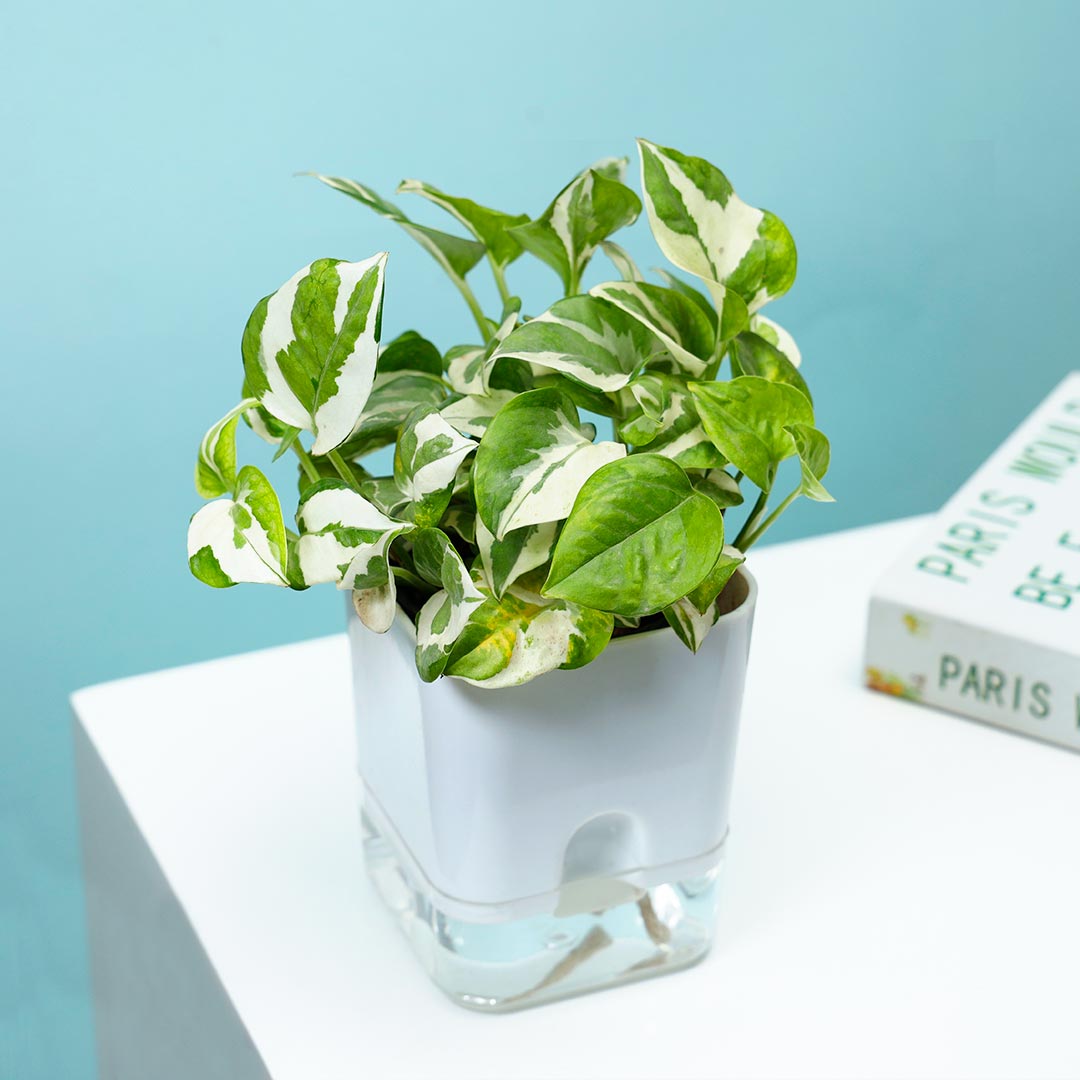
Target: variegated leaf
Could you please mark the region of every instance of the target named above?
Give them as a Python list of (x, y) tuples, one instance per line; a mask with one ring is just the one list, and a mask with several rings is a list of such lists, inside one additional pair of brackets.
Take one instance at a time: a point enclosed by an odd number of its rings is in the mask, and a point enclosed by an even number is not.
[(492, 534), (500, 540), (515, 529), (566, 518), (583, 483), (602, 465), (626, 456), (626, 446), (610, 442), (592, 443), (581, 431), (576, 408), (564, 394), (554, 389), (540, 389), (521, 394), (504, 406), (489, 425), (477, 452), (474, 469), (474, 483), (478, 514)]
[(677, 266), (701, 278), (715, 296), (714, 285), (728, 285), (744, 299), (752, 312), (787, 291), (795, 279), (797, 253), (790, 233), (777, 215), (750, 206), (738, 197), (724, 174), (709, 162), (639, 139), (644, 199), (654, 237), (667, 258)]
[(407, 179), (402, 181), (397, 189), (398, 193), (411, 193), (421, 195), (452, 215), (467, 228), (486, 249), (493, 263), (502, 269), (517, 258), (523, 250), (509, 230), (528, 221), (528, 215), (512, 215), (482, 206), (467, 198), (450, 196), (431, 185), (417, 179)]
[(720, 617), (721, 609), (719, 598), (725, 586), (745, 560), (735, 548), (726, 547), (712, 570), (705, 580), (685, 597), (680, 599), (664, 610), (665, 617), (680, 639), (693, 652), (697, 653), (708, 634)]
[(516, 396), (511, 390), (492, 390), (487, 393), (473, 393), (456, 398), (440, 407), (440, 412), (450, 425), (461, 434), (480, 439), (490, 422), (502, 407)]
[[(306, 584), (335, 581), (339, 588), (361, 591), (372, 589), (393, 590), (393, 578), (387, 562), (389, 546), (397, 536), (412, 530), (413, 525), (391, 519), (375, 505), (340, 481), (325, 480), (306, 491), (297, 512), (297, 522), (301, 533), (298, 545), (298, 559)], [(385, 612), (384, 603), (375, 607)]]
[(487, 347), (480, 345), (458, 345), (448, 350), (444, 359), (447, 381), (456, 393), (463, 394), (479, 394), (485, 391), (484, 377), (487, 355)]
[(590, 289), (590, 295), (602, 298), (617, 307), (650, 330), (674, 358), (678, 370), (698, 379), (705, 375), (713, 358), (717, 343), (715, 317), (712, 323), (692, 301), (672, 289), (645, 283), (607, 282)]
[(439, 378), (412, 370), (398, 370), (376, 375), (374, 385), (354, 433), (340, 449), (345, 458), (358, 458), (389, 444), (394, 443), (407, 416), (420, 405), (439, 406), (446, 397), (445, 387)]
[(394, 520), (402, 520), (409, 504), (409, 497), (398, 487), (392, 475), (383, 477), (365, 477), (358, 482), (358, 489), (361, 495), (385, 515)]
[(773, 382), (785, 383), (796, 388), (812, 401), (809, 389), (801, 374), (784, 353), (764, 338), (753, 332), (747, 331), (740, 334), (731, 342), (730, 351), (732, 371), (736, 377), (745, 375), (758, 376)]
[(424, 248), (439, 264), (455, 284), (462, 285), (468, 272), (484, 257), (484, 246), (472, 240), (441, 232), (413, 222), (394, 204), (383, 198), (372, 189), (353, 180), (314, 173), (310, 173), (314, 178), (351, 197), (381, 216), (398, 224)]
[(604, 253), (609, 258), (622, 280), (629, 282), (639, 282), (644, 280), (643, 275), (628, 252), (619, 245), (612, 241), (604, 240), (600, 246)]
[(598, 245), (619, 228), (632, 223), (640, 213), (641, 203), (636, 194), (622, 183), (626, 162), (625, 158), (605, 159), (582, 171), (560, 193), (539, 218), (510, 230), (511, 234), (524, 248), (549, 265), (560, 275), (567, 296), (577, 293), (582, 274)]
[(247, 398), (231, 410), (211, 427), (201, 442), (195, 473), (195, 488), (203, 498), (213, 498), (232, 492), (236, 479), (236, 428), (240, 416), (258, 403), (252, 398)]
[(428, 527), (416, 533), (413, 539), (413, 557), (417, 573), (428, 582), (441, 587), (422, 607), (417, 617), (417, 635), (416, 664), (422, 679), (428, 683), (439, 677), (446, 667), (450, 653), (473, 612), (484, 602), (485, 598), (473, 581), (458, 552), (440, 530)]
[(495, 689), (520, 685), (556, 668), (573, 669), (591, 662), (607, 645), (614, 627), (611, 614), (581, 607), (571, 602), (542, 598), (536, 590), (539, 581), (522, 581), (508, 589), (501, 599), (490, 598), (478, 606), (461, 632), (450, 654), (444, 673), (486, 689)]
[(322, 258), (299, 271), (276, 292), (258, 303), (245, 329), (242, 346), (246, 380), (252, 394), (267, 411), (286, 424), (314, 432), (313, 454), (325, 454), (347, 440), (357, 427), (375, 378), (386, 253), (355, 263)]
[(529, 526), (509, 532), (503, 540), (497, 540), (478, 517), (476, 521), (476, 541), (485, 578), (489, 587), (496, 597), (501, 597), (507, 588), (525, 574), (547, 563), (553, 551), (558, 531), (558, 522), (552, 522)]
[(514, 329), (490, 357), (489, 364), (493, 364), (503, 357), (514, 357), (528, 362), (534, 367), (562, 372), (593, 388), (607, 392), (615, 391), (627, 385), (635, 371), (656, 348), (652, 334), (638, 320), (605, 299), (587, 295), (578, 295), (558, 301), (542, 314)]
[(629, 385), (638, 407), (619, 425), (619, 437), (642, 452), (656, 453), (674, 460), (687, 469), (709, 469), (723, 465), (724, 460), (704, 429), (685, 383), (678, 378), (648, 371)]
[(700, 475), (691, 475), (691, 481), (696, 490), (707, 496), (722, 510), (743, 503), (744, 499), (737, 481), (724, 468), (713, 468)]
[(440, 524), (443, 529), (447, 531), (454, 530), (467, 544), (476, 545), (477, 519), (475, 509), (463, 504), (452, 503), (444, 514)]
[(405, 422), (397, 441), (394, 465), (395, 482), (410, 499), (412, 520), (420, 527), (436, 525), (449, 503), (459, 466), (477, 447), (477, 442), (460, 435), (433, 406), (421, 406), (412, 412)]
[(764, 339), (776, 348), (797, 368), (801, 365), (801, 352), (791, 334), (784, 328), (773, 320), (759, 314), (754, 314), (750, 320), (749, 329)]
[(240, 582), (266, 583), (281, 586), (289, 585), (287, 538), (278, 498), (269, 482), (257, 468), (245, 465), (237, 474), (233, 497), (218, 499), (202, 507), (191, 519), (187, 539), (190, 570), (196, 578), (213, 587), (227, 587)]

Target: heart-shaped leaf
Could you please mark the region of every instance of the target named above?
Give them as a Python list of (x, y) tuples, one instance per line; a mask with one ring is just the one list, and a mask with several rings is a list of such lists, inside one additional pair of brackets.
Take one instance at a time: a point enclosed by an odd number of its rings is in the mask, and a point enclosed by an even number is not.
[(443, 372), (442, 357), (435, 345), (413, 330), (409, 330), (402, 333), (380, 351), (377, 364), (377, 373), (405, 370), (415, 372), (422, 372), (440, 379)]
[(632, 223), (640, 213), (641, 203), (637, 195), (622, 183), (626, 162), (625, 158), (604, 159), (577, 175), (558, 195), (539, 218), (510, 230), (512, 236), (527, 250), (553, 268), (559, 275), (567, 295), (577, 294), (582, 274), (598, 245), (619, 228)]
[(313, 454), (325, 454), (347, 440), (358, 426), (375, 378), (386, 253), (355, 263), (323, 258), (300, 270), (276, 292), (259, 303), (249, 319), (242, 341), (245, 377), (252, 394), (267, 411), (288, 425), (314, 432)]
[(715, 563), (723, 547), (723, 516), (710, 499), (694, 490), (683, 468), (666, 458), (652, 454), (638, 454), (603, 467), (583, 485), (558, 542), (543, 591), (546, 596), (563, 598), (586, 606), (627, 616), (639, 616), (662, 610), (698, 585)]
[(213, 587), (228, 587), (240, 582), (266, 583), (281, 586), (289, 585), (287, 539), (278, 498), (266, 477), (254, 466), (244, 466), (237, 475), (233, 497), (218, 499), (202, 507), (191, 519), (187, 539), (190, 570), (196, 578)]
[(521, 394), (504, 406), (489, 424), (477, 451), (474, 468), (474, 485), (478, 514), (492, 534), (501, 541), (512, 529), (565, 519), (582, 484), (601, 466), (626, 455), (626, 446), (610, 442), (593, 443), (582, 431), (574, 404), (558, 390), (542, 389)]
[(749, 375), (761, 377), (773, 382), (785, 383), (798, 389), (812, 402), (811, 396), (805, 381), (795, 366), (782, 351), (758, 334), (748, 331), (738, 335), (731, 343), (730, 350), (732, 369), (735, 376)]
[(795, 453), (795, 444), (788, 427), (794, 424), (813, 426), (813, 408), (805, 395), (789, 384), (771, 382), (756, 376), (742, 376), (729, 382), (691, 383), (690, 387), (698, 413), (710, 438), (723, 455), (763, 491), (771, 490), (778, 464)]
[(488, 361), (493, 364), (503, 357), (512, 357), (527, 361), (536, 367), (562, 372), (591, 387), (604, 391), (615, 391), (626, 385), (634, 372), (655, 348), (652, 336), (638, 320), (605, 299), (580, 294), (558, 301), (541, 315), (519, 326), (508, 335)]
[(796, 251), (790, 232), (776, 215), (750, 206), (738, 197), (724, 174), (709, 162), (639, 139), (645, 205), (655, 239), (667, 258), (677, 266), (701, 278), (712, 293), (714, 284), (730, 286), (746, 301), (751, 313), (788, 290), (795, 279)]
[(459, 434), (433, 406), (421, 406), (412, 412), (403, 426), (397, 441), (394, 464), (395, 481), (412, 502), (411, 516), (418, 527), (432, 526), (438, 522), (449, 503), (458, 469), (465, 458), (477, 448), (478, 443)]

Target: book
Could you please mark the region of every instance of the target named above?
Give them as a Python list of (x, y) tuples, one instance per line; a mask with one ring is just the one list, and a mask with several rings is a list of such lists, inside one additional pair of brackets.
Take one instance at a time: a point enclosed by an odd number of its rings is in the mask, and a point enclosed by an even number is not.
[(882, 576), (871, 594), (865, 662), (867, 686), (1080, 751), (1080, 372), (1068, 375), (940, 511), (921, 535)]

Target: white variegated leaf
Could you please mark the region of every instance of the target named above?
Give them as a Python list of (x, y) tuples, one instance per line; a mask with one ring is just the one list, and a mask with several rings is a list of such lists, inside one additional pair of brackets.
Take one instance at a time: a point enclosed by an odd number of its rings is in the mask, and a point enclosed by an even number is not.
[(409, 415), (398, 438), (394, 466), (395, 481), (411, 502), (413, 521), (420, 527), (436, 525), (449, 503), (460, 465), (479, 444), (456, 431), (435, 407), (421, 406)]
[(737, 196), (724, 174), (706, 161), (639, 139), (644, 200), (653, 234), (666, 257), (677, 266), (701, 278), (719, 306), (716, 285), (729, 285), (746, 301), (751, 313), (788, 290), (794, 280), (796, 264), (795, 245), (784, 223), (772, 213), (752, 207)]
[(355, 263), (323, 258), (300, 270), (276, 292), (256, 305), (245, 330), (242, 345), (247, 386), (265, 410), (284, 423), (316, 434), (312, 452), (323, 455), (348, 439), (358, 426), (375, 378), (386, 253)]
[(530, 526), (509, 532), (503, 540), (497, 540), (478, 517), (476, 523), (476, 541), (486, 582), (496, 597), (501, 597), (507, 588), (525, 574), (545, 564), (550, 558), (555, 545), (558, 531), (558, 522), (551, 522)]
[(639, 320), (603, 298), (587, 295), (578, 295), (558, 301), (542, 314), (516, 328), (491, 355), (489, 365), (504, 357), (515, 357), (529, 362), (533, 368), (562, 372), (595, 389), (611, 392), (626, 386), (635, 371), (656, 349), (654, 338)]
[(215, 587), (225, 587), (242, 582), (261, 583), (285, 586), (289, 584), (287, 569), (288, 545), (280, 505), (271, 485), (259, 470), (252, 466), (244, 466), (236, 477), (234, 497), (218, 499), (204, 506), (190, 520), (187, 541), (190, 570), (200, 581)]
[(622, 279), (629, 282), (639, 282), (644, 280), (643, 275), (630, 255), (619, 245), (611, 241), (605, 240), (600, 246), (610, 260)]
[(700, 613), (688, 599), (682, 598), (664, 610), (665, 617), (680, 639), (692, 652), (696, 653), (719, 617), (716, 605), (711, 605), (706, 613)]
[(581, 607), (568, 601), (545, 599), (536, 590), (538, 580), (512, 585), (500, 599), (492, 598), (478, 606), (462, 631), (445, 668), (446, 674), (486, 689), (496, 689), (520, 685), (557, 668), (575, 669), (592, 661), (607, 644), (614, 626), (611, 614)]
[(473, 472), (478, 515), (499, 541), (514, 529), (565, 519), (582, 485), (601, 466), (626, 456), (626, 446), (612, 442), (592, 443), (582, 432), (574, 404), (557, 389), (539, 389), (516, 396), (491, 422), (479, 446)]
[(450, 349), (447, 354), (447, 380), (454, 391), (460, 394), (482, 394), (485, 390), (484, 376), (486, 367), (487, 351), (484, 346), (461, 345)]
[(694, 378), (702, 378), (707, 371), (717, 345), (716, 327), (692, 301), (672, 289), (646, 283), (607, 282), (590, 289), (590, 295), (604, 299), (641, 323), (655, 335), (675, 360), (678, 370)]
[(385, 585), (353, 591), (353, 605), (357, 616), (366, 627), (376, 633), (386, 633), (392, 625), (396, 614), (396, 581), (392, 572)]
[(392, 578), (387, 562), (388, 547), (397, 536), (412, 529), (411, 524), (391, 519), (373, 503), (339, 481), (326, 480), (310, 488), (302, 499), (296, 516), (301, 535), (298, 543), (298, 560), (306, 584), (334, 581), (342, 589), (362, 590), (387, 586)]
[(691, 396), (682, 381), (670, 376), (649, 372), (630, 383), (630, 389), (639, 407), (640, 412), (634, 413), (618, 427), (620, 438), (642, 452), (656, 453), (672, 459), (687, 469), (709, 469), (723, 464), (724, 459), (710, 439), (700, 421)]
[(232, 491), (236, 480), (236, 448), (235, 437), (238, 420), (243, 413), (254, 407), (258, 403), (252, 398), (246, 398), (212, 426), (201, 441), (195, 473), (195, 484), (197, 492), (205, 498), (214, 498)]
[(478, 439), (482, 437), (491, 420), (505, 404), (516, 396), (512, 390), (491, 390), (487, 393), (467, 394), (440, 407), (440, 412), (450, 425), (461, 434)]
[(801, 353), (792, 335), (784, 328), (773, 320), (759, 314), (754, 314), (750, 320), (749, 329), (763, 338), (780, 351), (796, 369), (801, 363)]

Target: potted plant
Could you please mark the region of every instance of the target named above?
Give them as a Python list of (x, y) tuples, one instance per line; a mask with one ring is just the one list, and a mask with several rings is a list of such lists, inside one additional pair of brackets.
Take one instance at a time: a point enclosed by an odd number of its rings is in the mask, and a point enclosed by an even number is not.
[[(604, 159), (574, 177), (538, 218), (502, 213), (412, 179), (399, 186), (454, 216), (470, 237), (429, 229), (359, 182), (318, 177), (401, 227), (431, 253), (463, 296), (476, 322), (476, 340), (443, 351), (412, 329), (381, 345), (385, 252), (358, 262), (317, 259), (256, 305), (243, 333), (243, 399), (204, 436), (195, 473), (198, 493), (211, 500), (190, 520), (190, 570), (211, 587), (250, 581), (300, 589), (330, 581), (349, 594), (365, 845), (371, 875), (440, 986), (465, 1005), (502, 1010), (671, 970), (703, 957), (710, 944), (756, 584), (743, 567), (745, 553), (796, 498), (830, 499), (821, 482), (830, 461), (790, 334), (759, 311), (794, 282), (797, 253), (781, 219), (740, 200), (722, 172), (706, 161), (640, 140), (644, 205), (659, 249), (690, 280), (662, 270), (651, 284), (610, 236), (637, 218), (642, 201), (624, 182), (625, 159)], [(300, 475), (294, 529), (262, 470), (237, 464), (236, 435), (240, 418), (282, 455), (294, 454)], [(524, 310), (506, 283), (507, 268), (523, 254), (541, 259), (559, 275), (564, 296), (542, 312)], [(486, 259), (503, 304), (498, 320), (483, 312), (467, 276)], [(583, 291), (583, 273), (598, 249), (615, 265), (616, 277)], [(394, 446), (393, 469), (380, 476), (364, 464), (371, 453)], [(780, 465), (790, 458), (794, 483), (770, 509)]]

